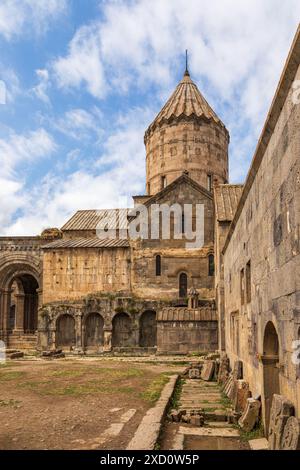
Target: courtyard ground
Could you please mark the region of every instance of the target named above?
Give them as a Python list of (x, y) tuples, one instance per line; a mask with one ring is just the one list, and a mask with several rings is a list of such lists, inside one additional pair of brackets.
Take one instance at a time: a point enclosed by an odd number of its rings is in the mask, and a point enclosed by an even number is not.
[(183, 364), (168, 361), (164, 362), (149, 359), (109, 358), (101, 359), (97, 358), (75, 359), (66, 359), (50, 361), (38, 359), (14, 361), (10, 361), (0, 367), (0, 449), (125, 449), (146, 411), (153, 406), (170, 375), (182, 370)]

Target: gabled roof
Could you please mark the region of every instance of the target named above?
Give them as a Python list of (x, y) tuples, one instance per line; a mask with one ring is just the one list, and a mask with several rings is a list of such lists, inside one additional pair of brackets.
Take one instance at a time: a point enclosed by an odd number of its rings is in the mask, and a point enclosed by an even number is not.
[(127, 229), (127, 217), (128, 209), (105, 209), (101, 210), (80, 210), (75, 213), (64, 225), (61, 229), (63, 231), (68, 231), (73, 230), (77, 231), (84, 230), (96, 230), (102, 220), (106, 218), (109, 222), (109, 228), (113, 228), (115, 217), (117, 217), (116, 222), (117, 220), (116, 228), (123, 229)]
[(48, 250), (72, 248), (126, 248), (130, 246), (128, 240), (120, 239), (111, 239), (89, 238), (76, 238), (74, 239), (61, 239), (53, 242), (42, 247), (43, 250)]
[(156, 194), (152, 196), (145, 202), (145, 206), (147, 207), (152, 204), (156, 203), (157, 201), (165, 196), (170, 192), (177, 186), (182, 183), (186, 183), (191, 186), (197, 191), (205, 195), (208, 199), (213, 199), (213, 197), (212, 193), (207, 190), (207, 189), (200, 185), (194, 180), (189, 177), (184, 171), (183, 174), (176, 179), (159, 192)]
[(189, 73), (186, 71), (182, 79), (169, 99), (162, 109), (148, 128), (145, 134), (145, 138), (150, 133), (158, 126), (159, 126), (165, 122), (169, 122), (174, 119), (178, 118), (187, 117), (201, 118), (207, 120), (211, 120), (225, 128), (225, 126), (213, 110), (200, 92), (195, 83), (191, 79)]
[(214, 195), (215, 203), (216, 217), (218, 221), (232, 221), (240, 198), (243, 190), (243, 185), (224, 184), (220, 184), (214, 188)]

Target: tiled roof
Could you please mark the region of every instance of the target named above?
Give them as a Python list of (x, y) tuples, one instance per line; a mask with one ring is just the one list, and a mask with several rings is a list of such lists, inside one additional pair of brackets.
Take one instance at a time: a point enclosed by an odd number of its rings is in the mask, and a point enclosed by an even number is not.
[(216, 212), (216, 217), (218, 221), (232, 221), (239, 201), (243, 190), (243, 185), (220, 184), (214, 188), (214, 193)]
[(221, 120), (219, 118), (202, 95), (196, 85), (191, 79), (188, 73), (185, 73), (183, 78), (176, 88), (174, 92), (155, 119), (150, 125), (146, 132), (146, 135), (159, 125), (174, 118), (179, 118), (183, 116), (189, 117), (204, 118), (208, 120), (212, 120), (224, 127), (225, 127)]
[(42, 249), (54, 249), (77, 248), (117, 248), (122, 247), (126, 248), (130, 246), (128, 240), (116, 239), (110, 239), (88, 238), (76, 238), (74, 239), (61, 239), (53, 242), (49, 244), (43, 246)]
[(215, 310), (209, 307), (200, 307), (197, 309), (191, 309), (183, 307), (166, 307), (159, 311), (157, 317), (157, 321), (217, 321), (217, 314)]
[[(99, 227), (100, 222), (106, 219), (109, 224), (109, 228), (114, 228), (127, 229), (127, 215), (128, 209), (104, 209), (102, 210), (81, 210), (77, 211), (65, 225), (61, 229), (62, 231), (75, 230), (96, 230), (97, 227)], [(117, 220), (117, 224), (115, 227), (115, 220)]]

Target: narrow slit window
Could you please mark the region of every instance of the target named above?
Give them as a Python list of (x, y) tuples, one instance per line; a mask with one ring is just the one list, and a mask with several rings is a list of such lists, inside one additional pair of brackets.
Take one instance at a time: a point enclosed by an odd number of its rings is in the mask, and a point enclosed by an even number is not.
[(214, 256), (213, 254), (210, 254), (208, 258), (208, 275), (210, 276), (214, 276), (215, 271)]
[(156, 276), (161, 276), (161, 257), (162, 256), (158, 255), (156, 257)]
[(210, 191), (211, 193), (212, 189), (212, 175), (208, 174), (207, 177), (207, 187), (208, 191)]

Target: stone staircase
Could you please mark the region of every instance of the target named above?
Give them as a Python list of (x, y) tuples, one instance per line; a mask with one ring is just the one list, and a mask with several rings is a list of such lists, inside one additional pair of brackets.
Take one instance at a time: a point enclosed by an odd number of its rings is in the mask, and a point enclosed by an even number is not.
[(218, 420), (223, 422), (227, 420), (229, 406), (226, 407), (226, 403), (222, 397), (220, 388), (216, 382), (209, 382), (198, 379), (186, 379), (185, 383), (183, 384), (181, 396), (179, 402), (179, 411), (184, 410), (188, 412), (197, 411), (204, 415), (206, 421), (209, 420), (214, 421)]
[[(223, 396), (219, 385), (215, 382), (210, 382), (199, 379), (186, 379), (182, 387), (181, 395), (178, 404), (178, 411), (179, 415), (185, 413), (190, 416), (188, 424), (184, 422), (185, 415), (181, 418), (181, 422), (174, 437), (172, 450), (185, 449), (189, 450), (204, 449), (241, 450), (249, 447), (240, 442), (240, 434), (238, 428), (228, 421), (228, 417), (230, 413), (230, 402)], [(199, 425), (200, 417), (204, 419), (204, 423)]]
[(8, 349), (17, 349), (22, 351), (25, 350), (36, 350), (37, 340), (37, 336), (34, 334), (23, 334), (13, 333), (7, 336), (7, 343), (6, 345)]

